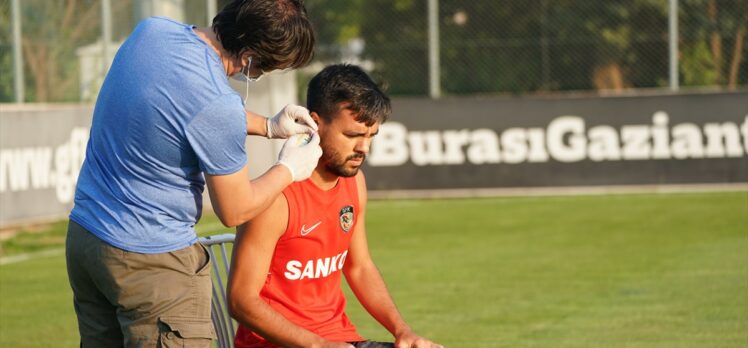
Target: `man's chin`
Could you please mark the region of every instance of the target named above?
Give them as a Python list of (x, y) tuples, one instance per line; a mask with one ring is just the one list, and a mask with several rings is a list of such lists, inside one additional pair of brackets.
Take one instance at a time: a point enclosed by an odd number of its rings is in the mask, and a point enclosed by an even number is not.
[(357, 166), (357, 167), (344, 170), (342, 170), (339, 174), (340, 176), (345, 177), (351, 177), (356, 176), (360, 168), (360, 166)]
[(345, 174), (340, 176), (351, 177), (357, 175), (357, 174), (359, 170), (363, 164), (363, 162), (359, 162), (355, 164), (349, 162), (344, 165), (342, 172), (346, 173)]
[(341, 173), (345, 173), (345, 175), (340, 175), (343, 176), (348, 177), (355, 176), (363, 165), (364, 161), (363, 160), (359, 161), (349, 160), (345, 162), (345, 163), (341, 168), (340, 166), (340, 171)]
[(351, 177), (356, 176), (361, 166), (359, 165), (353, 166), (346, 164), (346, 165), (334, 167), (326, 167), (327, 171), (341, 177)]

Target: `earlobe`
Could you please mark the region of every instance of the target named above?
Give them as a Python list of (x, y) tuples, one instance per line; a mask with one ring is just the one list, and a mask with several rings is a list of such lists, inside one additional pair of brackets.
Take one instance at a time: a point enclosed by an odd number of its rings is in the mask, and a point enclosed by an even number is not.
[(246, 51), (241, 52), (239, 56), (239, 62), (243, 71), (244, 69), (249, 67), (250, 61), (252, 54), (249, 50), (244, 50)]

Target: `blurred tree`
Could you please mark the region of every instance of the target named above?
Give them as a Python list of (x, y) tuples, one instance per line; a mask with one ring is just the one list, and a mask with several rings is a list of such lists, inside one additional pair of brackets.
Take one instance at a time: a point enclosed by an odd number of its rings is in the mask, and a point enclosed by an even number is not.
[(26, 94), (28, 101), (40, 102), (61, 101), (72, 101), (78, 99), (78, 69), (75, 49), (82, 44), (94, 42), (99, 35), (100, 1), (88, 0), (58, 0), (54, 1), (36, 0), (21, 1), (23, 61), (26, 74)]
[[(522, 93), (575, 90), (621, 90), (626, 88), (663, 87), (668, 85), (668, 0), (608, 0), (604, 1), (552, 0), (507, 1), (485, 0), (462, 1), (441, 0), (439, 4), (441, 83), (443, 90), (450, 94), (495, 93)], [(326, 63), (337, 62), (349, 57), (352, 39), (361, 39), (364, 44), (362, 58), (373, 63), (373, 74), (388, 83), (390, 92), (397, 95), (426, 95), (428, 90), (427, 0), (306, 0), (305, 4), (318, 35), (316, 61)], [(94, 43), (100, 36), (100, 0), (23, 0), (22, 5), (24, 62), (26, 74), (26, 98), (31, 101), (78, 101), (78, 66), (75, 51), (78, 47)], [(748, 20), (748, 0), (680, 0), (680, 73), (685, 86), (725, 86), (735, 88), (748, 82), (746, 31)], [(10, 37), (9, 0), (0, 0), (0, 101), (12, 101), (12, 67)], [(115, 42), (123, 38), (132, 30), (132, 0), (113, 1), (113, 34)], [(205, 0), (184, 0), (189, 23), (203, 23)], [(218, 0), (219, 10), (231, 0)], [(302, 74), (300, 84), (307, 82)]]
[(630, 87), (651, 87), (664, 86), (667, 80), (668, 67), (667, 38), (667, 2), (651, 0), (612, 0), (601, 2), (582, 2), (571, 0), (553, 1), (549, 9), (548, 32), (552, 55), (551, 83), (552, 89), (563, 90), (602, 89), (617, 90)]
[(15, 100), (13, 83), (12, 42), (12, 29), (11, 22), (9, 17), (11, 13), (11, 5), (9, 0), (0, 0), (0, 103), (7, 102), (11, 102)]
[(12, 102), (15, 100), (12, 62), (12, 56), (10, 47), (4, 44), (0, 48), (0, 103), (8, 102)]
[[(440, 5), (441, 81), (444, 90), (451, 94), (549, 91), (665, 87), (668, 83), (668, 0), (612, 0), (600, 1), (554, 0), (511, 1), (477, 0), (469, 1), (441, 0)], [(682, 0), (680, 21), (682, 73), (686, 84), (737, 86), (745, 83), (745, 34), (748, 21), (748, 0)], [(427, 94), (427, 12), (425, 0), (370, 0), (361, 6), (360, 32), (366, 43), (365, 55), (376, 63), (376, 70), (389, 80), (393, 94)], [(689, 42), (688, 36), (698, 39)]]
[(682, 23), (680, 32), (682, 36), (680, 41), (682, 66), (680, 71), (683, 75), (685, 85), (700, 86), (721, 85), (734, 89), (739, 84), (745, 84), (748, 79), (745, 57), (747, 48), (746, 41), (746, 30), (748, 26), (748, 0), (681, 0), (680, 20)]
[(362, 9), (364, 0), (306, 0), (304, 3), (310, 20), (313, 24), (316, 33), (315, 64), (297, 71), (298, 101), (303, 104), (306, 100), (306, 91), (309, 80), (321, 69), (320, 64), (328, 64), (337, 63), (349, 58), (346, 54), (352, 40), (361, 37), (361, 22), (364, 15)]
[[(628, 87), (651, 87), (666, 84), (667, 75), (667, 2), (662, 0), (610, 0), (606, 1), (538, 0), (519, 2), (487, 0), (476, 0), (468, 2), (441, 0), (440, 5), (440, 46), (442, 89), (453, 94), (484, 93), (521, 93), (550, 90), (621, 89)], [(427, 51), (426, 1), (404, 0), (376, 0), (366, 2), (361, 11), (371, 15), (362, 17), (361, 33), (366, 42), (366, 56), (376, 62), (377, 69), (390, 83), (394, 94), (425, 94), (427, 86)]]
[(427, 0), (370, 0), (365, 2), (360, 10), (364, 14), (361, 19), (361, 34), (366, 44), (364, 52), (364, 56), (375, 63), (374, 73), (388, 83), (390, 93), (399, 95), (426, 94), (428, 90), (427, 21)]
[[(89, 45), (101, 39), (101, 0), (24, 0), (19, 2), (21, 6), (22, 36), (22, 49), (26, 81), (25, 86), (26, 101), (35, 102), (79, 101), (79, 67), (76, 50), (82, 46)], [(0, 97), (5, 100), (12, 99), (12, 60), (5, 57), (7, 48), (7, 56), (11, 55), (10, 10), (0, 13), (0, 25), (3, 41), (0, 57), (0, 67), (2, 86), (0, 90)], [(128, 11), (124, 10), (131, 5), (131, 0), (112, 1), (113, 23), (113, 37), (118, 38), (126, 36), (131, 30), (131, 21), (116, 17)], [(9, 1), (5, 0), (2, 7), (10, 9)], [(5, 79), (9, 80), (10, 86), (6, 86)]]
[(316, 48), (316, 55), (319, 60), (326, 61), (335, 61), (341, 59), (342, 54), (345, 47), (351, 40), (360, 37), (361, 33), (361, 22), (365, 13), (361, 10), (364, 0), (307, 0), (305, 3), (310, 19), (314, 23), (318, 44)]
[(445, 1), (441, 2), (440, 13), (442, 17), (440, 34), (442, 45), (441, 55), (442, 71), (442, 86), (445, 91), (458, 94), (496, 92), (512, 92), (516, 93), (539, 89), (541, 85), (541, 10), (544, 3), (540, 1), (525, 1), (521, 2), (479, 0), (471, 2)]

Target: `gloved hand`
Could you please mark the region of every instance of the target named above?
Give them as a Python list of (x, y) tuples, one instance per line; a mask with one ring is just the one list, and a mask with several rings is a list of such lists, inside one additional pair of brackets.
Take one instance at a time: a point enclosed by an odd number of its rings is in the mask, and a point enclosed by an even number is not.
[(291, 173), (293, 181), (301, 181), (307, 179), (317, 165), (318, 161), (322, 154), (322, 150), (319, 144), (320, 140), (319, 136), (315, 131), (307, 142), (308, 134), (300, 134), (290, 138), (286, 141), (280, 152), (277, 164), (283, 165), (289, 169)]
[(304, 107), (298, 105), (290, 104), (286, 106), (272, 118), (267, 119), (267, 137), (272, 139), (275, 138), (287, 138), (295, 134), (306, 133), (312, 133), (317, 131), (317, 125), (311, 117), (309, 111)]

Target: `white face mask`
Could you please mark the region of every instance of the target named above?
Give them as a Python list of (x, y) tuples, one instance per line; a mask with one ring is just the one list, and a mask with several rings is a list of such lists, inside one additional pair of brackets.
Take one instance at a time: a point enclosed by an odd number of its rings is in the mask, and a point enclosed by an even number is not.
[(230, 76), (230, 78), (236, 81), (242, 82), (246, 82), (247, 80), (247, 78), (244, 72), (244, 68), (242, 68), (242, 69), (240, 72)]
[(251, 55), (248, 59), (248, 64), (241, 69), (239, 73), (232, 75), (231, 78), (238, 81), (247, 83), (246, 84), (245, 96), (244, 101), (245, 105), (248, 98), (249, 93), (249, 83), (259, 81), (265, 72), (261, 70), (261, 74), (257, 76), (249, 76), (249, 72), (251, 67), (252, 61)]

